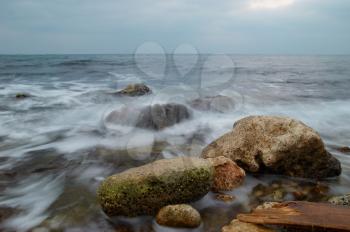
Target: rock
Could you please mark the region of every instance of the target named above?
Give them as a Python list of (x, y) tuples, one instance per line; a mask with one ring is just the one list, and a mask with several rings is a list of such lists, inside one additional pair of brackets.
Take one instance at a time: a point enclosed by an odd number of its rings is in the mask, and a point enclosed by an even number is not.
[(132, 125), (140, 128), (156, 130), (161, 130), (167, 127), (169, 127), (181, 122), (191, 117), (191, 113), (186, 106), (180, 104), (170, 103), (168, 104), (162, 104), (164, 105), (157, 104), (140, 109), (130, 108), (124, 108), (118, 111), (114, 111), (109, 114), (106, 119), (108, 121), (116, 124), (127, 125)]
[(214, 179), (214, 183), (212, 187), (212, 190), (216, 192), (219, 191), (229, 191), (239, 186), (243, 183), (245, 175), (245, 174), (244, 170), (239, 167), (236, 163), (229, 159), (225, 157), (221, 156), (218, 157), (213, 159), (211, 157), (207, 160), (211, 161), (215, 169)]
[(136, 126), (142, 128), (157, 130), (161, 130), (167, 127), (172, 126), (185, 120), (190, 118), (191, 114), (189, 110), (185, 106), (180, 104), (171, 103), (169, 104), (165, 104), (163, 105), (157, 104), (144, 108), (141, 112), (137, 121)]
[(100, 186), (97, 194), (99, 203), (104, 211), (108, 216), (115, 216), (119, 215), (131, 217), (141, 215), (155, 215), (159, 209), (170, 204), (178, 204), (185, 203), (197, 200), (206, 195), (212, 186), (213, 180), (214, 169), (212, 165), (208, 160), (198, 158), (182, 157), (172, 159), (167, 159), (159, 160), (149, 164), (139, 167), (130, 169), (124, 172), (108, 177)]
[(169, 205), (162, 208), (161, 208), (156, 217), (156, 219), (157, 223), (164, 226), (182, 228), (193, 228), (198, 227), (201, 223), (201, 217), (198, 211), (191, 206), (186, 204), (181, 204), (177, 205)]
[(238, 220), (234, 219), (229, 225), (225, 226), (222, 228), (222, 232), (274, 232), (278, 230), (271, 229), (261, 225), (259, 225), (248, 223), (242, 222)]
[(350, 147), (339, 147), (341, 148), (337, 148), (337, 150), (343, 153), (350, 153)]
[(250, 206), (254, 207), (261, 204), (265, 202), (269, 202), (273, 201), (282, 202), (292, 200), (319, 202), (326, 201), (329, 197), (329, 187), (323, 183), (318, 182), (316, 183), (310, 181), (304, 180), (289, 180), (284, 178), (280, 180), (274, 180), (269, 182), (265, 184), (258, 184), (253, 188), (251, 193), (249, 194)]
[(230, 203), (234, 201), (235, 200), (235, 196), (230, 195), (226, 194), (216, 194), (215, 197), (218, 200), (226, 203)]
[(151, 94), (152, 92), (150, 88), (144, 84), (142, 83), (138, 83), (140, 84), (131, 84), (127, 86), (127, 87), (120, 91), (119, 90), (116, 94), (118, 95), (127, 96), (135, 97), (133, 96), (140, 96), (148, 94)]
[(15, 97), (17, 98), (15, 99), (21, 99), (28, 98), (31, 96), (29, 94), (25, 93), (17, 93)]
[(336, 205), (340, 205), (350, 207), (350, 194), (345, 194), (347, 195), (337, 196), (331, 197), (328, 201), (333, 204)]
[(193, 108), (202, 111), (211, 111), (223, 113), (233, 109), (235, 105), (234, 100), (229, 97), (221, 95), (216, 95), (218, 96), (208, 96), (203, 98), (199, 98), (195, 99), (188, 103), (193, 107)]
[[(120, 215), (125, 216), (152, 215), (156, 214), (159, 209), (167, 205), (187, 203), (198, 200), (208, 193), (212, 189), (219, 191), (230, 190), (242, 183), (244, 176), (244, 171), (234, 164), (234, 162), (224, 157), (220, 157), (211, 159), (206, 159), (191, 157), (181, 157), (172, 159), (162, 159), (146, 165), (130, 169), (121, 173), (108, 177), (100, 186), (97, 193), (99, 202), (105, 212), (109, 216), (113, 216)], [(224, 180), (226, 177), (230, 182)], [(227, 173), (223, 173), (227, 169)]]
[(341, 174), (341, 167), (339, 161), (326, 151), (324, 144), (320, 136), (311, 128), (301, 122), (287, 117), (267, 116), (250, 116), (236, 122), (232, 131), (224, 135), (206, 147), (202, 152), (202, 157), (207, 158), (220, 156), (224, 156), (229, 158), (236, 162), (241, 167), (250, 172), (267, 172), (295, 177), (314, 178), (321, 178), (337, 176)]

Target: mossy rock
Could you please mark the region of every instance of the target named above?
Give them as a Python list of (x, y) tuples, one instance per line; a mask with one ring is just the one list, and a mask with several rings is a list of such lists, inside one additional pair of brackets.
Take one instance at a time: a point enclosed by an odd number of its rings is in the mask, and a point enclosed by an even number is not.
[(126, 96), (134, 97), (135, 96), (140, 96), (150, 94), (152, 93), (151, 89), (149, 87), (142, 83), (137, 83), (139, 84), (131, 84), (127, 86), (127, 87), (122, 90), (121, 90), (116, 93), (117, 95)]
[(16, 99), (23, 99), (28, 98), (31, 96), (29, 94), (25, 93), (17, 93), (15, 96)]
[(164, 159), (139, 167), (130, 169), (124, 172), (108, 177), (100, 186), (97, 193), (98, 200), (104, 211), (108, 216), (126, 216), (130, 217), (142, 215), (155, 215), (159, 209), (167, 205), (185, 203), (195, 201), (201, 198), (208, 193), (213, 183), (214, 168), (211, 162), (207, 160), (199, 158), (181, 157), (173, 159)]

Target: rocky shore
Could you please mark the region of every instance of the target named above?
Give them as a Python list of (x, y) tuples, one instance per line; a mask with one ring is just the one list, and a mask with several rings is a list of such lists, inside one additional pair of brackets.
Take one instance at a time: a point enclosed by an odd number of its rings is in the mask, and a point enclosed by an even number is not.
[[(132, 217), (146, 215), (156, 216), (156, 220), (161, 226), (191, 228), (198, 227), (201, 223), (201, 215), (196, 209), (189, 205), (202, 198), (210, 192), (218, 192), (218, 198), (226, 202), (234, 201), (234, 197), (219, 193), (232, 190), (244, 184), (245, 172), (255, 175), (271, 174), (283, 177), (304, 178), (317, 181), (326, 178), (339, 176), (341, 172), (340, 162), (331, 154), (327, 151), (323, 141), (317, 132), (300, 121), (288, 117), (272, 116), (249, 116), (235, 122), (232, 130), (215, 140), (202, 150), (201, 158), (188, 156), (169, 159), (163, 159), (113, 175), (105, 179), (98, 189), (97, 194), (98, 200), (104, 212), (110, 217), (121, 216)], [(108, 116), (107, 120), (122, 124), (131, 119), (130, 115), (140, 115), (133, 119), (133, 123), (145, 129), (158, 130), (180, 123), (185, 119), (189, 118), (191, 114), (184, 105), (169, 104), (150, 106), (135, 111), (125, 110), (118, 112), (113, 112)], [(272, 200), (284, 203), (291, 195), (294, 199), (328, 201), (333, 204), (344, 205), (349, 205), (349, 196), (328, 198), (327, 188), (315, 185), (305, 192), (305, 188), (291, 182), (287, 185), (274, 183), (270, 186), (256, 186), (253, 190), (252, 196), (257, 200), (256, 205), (263, 204)], [(222, 232), (257, 231), (279, 231), (268, 226), (253, 224), (234, 219), (230, 224), (222, 228)], [(215, 110), (215, 101), (211, 103), (210, 98), (206, 97), (202, 100), (197, 100), (190, 102), (200, 110)], [(131, 86), (120, 92), (132, 96), (141, 96), (148, 92), (144, 86)], [(216, 96), (212, 98), (222, 103), (219, 108), (220, 113), (226, 107), (234, 104), (231, 100), (222, 96)], [(304, 227), (305, 232), (310, 228)]]

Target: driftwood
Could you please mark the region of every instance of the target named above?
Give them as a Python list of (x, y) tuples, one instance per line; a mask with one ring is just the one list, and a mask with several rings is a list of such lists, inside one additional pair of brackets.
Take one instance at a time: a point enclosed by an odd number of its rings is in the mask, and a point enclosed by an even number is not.
[(298, 228), (305, 228), (305, 231), (314, 231), (318, 230), (327, 231), (350, 231), (350, 208), (324, 203), (300, 202), (294, 201), (296, 202), (286, 202), (273, 205), (269, 208), (256, 209), (251, 214), (239, 214), (237, 217), (240, 221), (257, 224), (274, 225)]

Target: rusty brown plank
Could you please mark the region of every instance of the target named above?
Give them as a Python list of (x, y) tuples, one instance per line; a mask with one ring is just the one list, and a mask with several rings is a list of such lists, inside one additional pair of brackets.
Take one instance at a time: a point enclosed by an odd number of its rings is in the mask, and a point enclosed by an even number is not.
[(237, 217), (240, 221), (257, 224), (259, 224), (289, 226), (316, 228), (320, 228), (343, 231), (350, 231), (350, 208), (341, 206), (338, 206), (326, 203), (301, 202), (296, 201), (292, 202), (286, 202), (274, 205), (270, 208), (262, 209), (257, 209), (249, 214), (239, 214)]

